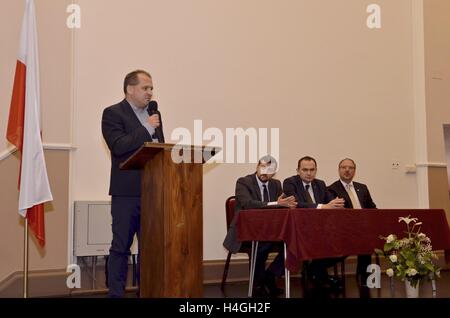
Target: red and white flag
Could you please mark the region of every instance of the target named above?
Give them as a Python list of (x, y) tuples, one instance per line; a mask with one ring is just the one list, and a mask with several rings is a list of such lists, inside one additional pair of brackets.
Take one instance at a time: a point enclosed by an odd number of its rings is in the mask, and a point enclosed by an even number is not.
[(21, 155), (21, 161), (19, 179), (19, 214), (27, 218), (30, 228), (41, 246), (45, 245), (44, 203), (53, 200), (49, 184), (46, 167), (41, 137), (40, 100), (37, 35), (34, 0), (26, 0), (26, 8), (21, 31), (20, 46), (15, 75), (14, 84), (7, 131), (7, 140), (17, 147)]

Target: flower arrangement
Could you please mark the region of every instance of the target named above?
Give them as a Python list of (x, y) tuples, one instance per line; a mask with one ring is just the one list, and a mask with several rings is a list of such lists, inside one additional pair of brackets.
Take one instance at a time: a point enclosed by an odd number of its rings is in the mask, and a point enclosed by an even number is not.
[(403, 222), (407, 225), (406, 237), (400, 238), (393, 234), (391, 234), (386, 237), (380, 236), (385, 242), (383, 250), (377, 249), (375, 251), (378, 255), (385, 256), (388, 264), (386, 274), (390, 277), (394, 276), (399, 278), (403, 281), (407, 280), (414, 288), (422, 278), (435, 279), (440, 277), (440, 269), (433, 262), (434, 259), (438, 259), (436, 255), (432, 250), (431, 240), (425, 234), (420, 232), (420, 226), (423, 222), (417, 222), (418, 218), (407, 217), (399, 217), (399, 222)]

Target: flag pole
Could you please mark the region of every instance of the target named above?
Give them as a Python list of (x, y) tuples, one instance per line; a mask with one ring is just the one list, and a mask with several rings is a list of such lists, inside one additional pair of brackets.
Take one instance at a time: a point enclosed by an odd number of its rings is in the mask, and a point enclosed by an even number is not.
[(26, 216), (25, 219), (24, 238), (24, 271), (23, 276), (24, 274), (23, 287), (23, 298), (27, 298), (28, 296), (28, 220)]

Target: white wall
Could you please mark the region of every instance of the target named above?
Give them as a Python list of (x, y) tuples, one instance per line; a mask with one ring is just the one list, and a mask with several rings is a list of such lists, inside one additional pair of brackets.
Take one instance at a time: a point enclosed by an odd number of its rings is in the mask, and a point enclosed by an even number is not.
[[(17, 185), (19, 166), (18, 156), (8, 156), (6, 133), (16, 63), (20, 39), (20, 32), (25, 5), (24, 0), (1, 0), (0, 5), (0, 172), (1, 180), (0, 191), (1, 213), (0, 232), (0, 282), (11, 273), (23, 270), (23, 218), (18, 215), (18, 194)], [(71, 131), (70, 127), (71, 115), (70, 109), (71, 77), (71, 55), (72, 51), (71, 32), (66, 25), (66, 8), (70, 0), (35, 0), (39, 56), (41, 100), (42, 134), (44, 145), (64, 144), (62, 148), (69, 148)], [(67, 266), (68, 193), (69, 178), (68, 174), (69, 156), (67, 152), (58, 150), (46, 150), (45, 153), (48, 173), (54, 201), (45, 205), (46, 248), (42, 249), (36, 247), (36, 241), (30, 238), (29, 271), (60, 269)]]
[[(123, 76), (135, 68), (148, 69), (153, 76), (156, 96), (163, 116), (167, 140), (175, 127), (193, 128), (194, 119), (202, 119), (204, 128), (217, 127), (224, 131), (228, 127), (280, 127), (280, 165), (278, 178), (283, 179), (294, 174), (298, 158), (304, 155), (313, 155), (318, 161), (318, 177), (330, 183), (337, 178), (337, 162), (344, 157), (353, 157), (358, 165), (358, 180), (368, 184), (379, 208), (412, 208), (417, 206), (416, 175), (405, 175), (403, 168), (391, 170), (391, 162), (395, 159), (403, 165), (415, 162), (414, 147), (412, 32), (411, 4), (409, 0), (385, 1), (348, 0), (344, 1), (252, 0), (211, 1), (205, 0), (174, 1), (143, 0), (115, 1), (99, 0), (93, 1), (79, 0), (82, 10), (82, 28), (76, 31), (75, 53), (75, 100), (73, 136), (77, 150), (73, 153), (72, 196), (74, 200), (108, 200), (109, 161), (108, 152), (102, 139), (100, 127), (101, 115), (104, 108), (121, 100)], [(204, 181), (204, 244), (204, 259), (221, 259), (226, 256), (221, 244), (225, 234), (224, 201), (234, 190), (235, 180), (240, 176), (253, 172), (254, 164), (224, 164), (205, 168)], [(382, 7), (382, 30), (369, 30), (366, 26), (366, 6), (374, 1)]]
[[(10, 19), (7, 29), (6, 24), (2, 24), (0, 30), (0, 48), (1, 52), (0, 65), (0, 85), (1, 89), (0, 100), (0, 105), (3, 105), (0, 109), (0, 124), (2, 136), (6, 136), (6, 132), (9, 113), (9, 107), (11, 99), (14, 75), (17, 58), (17, 54), (19, 47), (19, 43), (18, 36), (20, 33), (22, 14), (23, 16), (24, 5), (22, 4), (18, 6), (9, 1), (2, 8), (0, 17), (3, 17), (2, 21), (6, 21), (4, 13), (8, 12)], [(4, 151), (7, 147), (6, 137), (0, 139), (0, 153)], [(11, 49), (7, 48), (6, 43), (10, 43)]]

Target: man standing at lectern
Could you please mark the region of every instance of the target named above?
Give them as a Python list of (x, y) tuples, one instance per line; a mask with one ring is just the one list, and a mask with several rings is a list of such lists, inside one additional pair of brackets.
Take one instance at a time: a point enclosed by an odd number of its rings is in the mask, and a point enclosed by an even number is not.
[[(141, 170), (120, 170), (119, 165), (127, 159), (146, 142), (157, 142), (164, 143), (164, 137), (160, 113), (157, 109), (157, 102), (151, 101), (153, 93), (153, 84), (151, 75), (143, 70), (136, 70), (126, 75), (123, 86), (125, 97), (122, 101), (105, 109), (102, 118), (102, 134), (111, 153), (111, 172), (109, 193), (112, 197), (111, 203), (112, 225), (112, 231), (113, 235), (108, 262), (108, 275), (109, 297), (124, 297), (130, 251), (135, 233), (140, 238), (141, 184)], [(139, 283), (139, 253), (138, 255), (138, 279)]]

